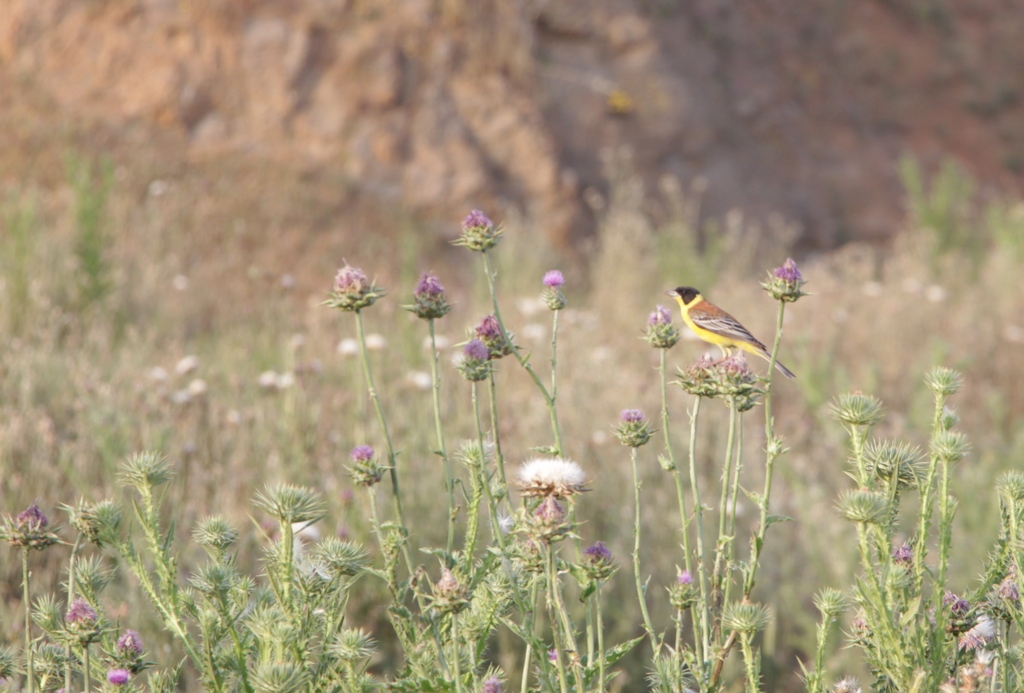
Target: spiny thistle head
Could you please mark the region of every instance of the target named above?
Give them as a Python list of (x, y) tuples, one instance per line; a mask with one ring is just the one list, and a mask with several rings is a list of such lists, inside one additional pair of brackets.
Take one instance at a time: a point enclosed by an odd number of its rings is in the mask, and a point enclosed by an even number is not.
[(269, 659), (256, 665), (250, 672), (250, 680), (254, 688), (261, 693), (298, 693), (307, 689), (309, 672), (305, 665), (298, 664), (274, 659)]
[(830, 693), (862, 693), (863, 690), (856, 678), (851, 676), (846, 676), (836, 682), (830, 690)]
[(625, 445), (634, 448), (641, 447), (649, 441), (652, 433), (650, 425), (643, 411), (639, 409), (625, 409), (620, 413), (619, 424), (614, 433), (615, 437)]
[(923, 461), (920, 449), (903, 442), (880, 441), (874, 440), (865, 445), (864, 454), (867, 470), (874, 473), (878, 478), (887, 481), (895, 477), (900, 488), (915, 488), (924, 472)]
[(433, 607), (444, 613), (457, 613), (465, 609), (469, 604), (469, 593), (465, 585), (446, 567), (442, 567), (440, 577), (434, 586)]
[(333, 289), (323, 305), (348, 312), (355, 312), (370, 306), (377, 300), (386, 295), (385, 291), (369, 280), (366, 275), (361, 269), (351, 266), (346, 262), (345, 266), (338, 270), (334, 281)]
[(551, 458), (536, 458), (528, 461), (518, 470), (518, 481), (522, 495), (530, 497), (548, 496), (567, 497), (585, 491), (585, 475), (581, 467), (575, 462), (565, 458), (555, 457)]
[(542, 297), (548, 308), (553, 311), (558, 311), (564, 309), (567, 303), (566, 299), (561, 289), (565, 282), (562, 272), (558, 270), (550, 270), (543, 276), (543, 283), (545, 287)]
[(680, 333), (672, 324), (670, 311), (662, 305), (657, 305), (655, 309), (649, 316), (644, 334), (644, 338), (652, 348), (668, 349), (674, 346), (680, 339)]
[(330, 648), (331, 652), (343, 662), (353, 664), (372, 657), (377, 650), (376, 643), (370, 634), (363, 630), (349, 628), (341, 631), (336, 637)]
[(1004, 503), (1008, 506), (1015, 506), (1019, 509), (1022, 501), (1024, 501), (1024, 471), (1018, 470), (1010, 470), (1001, 475), (998, 480), (996, 487), (998, 492)]
[(564, 538), (569, 533), (569, 527), (565, 522), (566, 512), (561, 506), (554, 495), (546, 495), (532, 513), (528, 515), (521, 524), (523, 530), (531, 539), (540, 544), (551, 544)]
[(469, 340), (464, 347), (463, 351), (455, 361), (455, 367), (464, 378), (471, 382), (479, 382), (487, 379), (491, 372), (490, 351), (481, 339), (476, 338)]
[(947, 607), (954, 616), (961, 617), (967, 615), (970, 611), (970, 604), (968, 600), (959, 596), (952, 592), (947, 590), (944, 595), (942, 600), (943, 606)]
[(604, 581), (608, 579), (615, 570), (615, 566), (611, 551), (607, 548), (603, 542), (599, 541), (583, 550), (583, 566), (584, 570), (591, 579)]
[(350, 456), (353, 465), (346, 467), (356, 484), (362, 486), (371, 487), (380, 481), (388, 467), (380, 464), (373, 448), (368, 445), (359, 445), (352, 449)]
[(461, 233), (459, 237), (453, 244), (475, 251), (483, 252), (495, 246), (503, 233), (503, 228), (495, 225), (488, 216), (479, 210), (472, 210), (463, 220), (461, 226)]
[(113, 686), (118, 687), (126, 685), (129, 681), (130, 677), (130, 673), (128, 670), (120, 668), (116, 668), (108, 671), (107, 674), (107, 681)]
[(425, 271), (420, 277), (413, 294), (415, 304), (404, 307), (422, 319), (437, 319), (442, 317), (450, 311), (452, 306), (448, 303), (444, 288), (436, 276)]
[(225, 550), (235, 543), (240, 533), (222, 516), (210, 516), (199, 521), (193, 533), (193, 537), (198, 544), (212, 550), (214, 555), (222, 555)]
[(69, 514), (70, 524), (92, 543), (98, 546), (104, 546), (114, 544), (118, 540), (122, 514), (120, 508), (111, 500), (105, 500), (94, 504), (88, 504), (84, 501), (80, 501), (77, 507), (64, 506), (64, 510)]
[(939, 424), (941, 430), (948, 431), (953, 429), (959, 422), (959, 417), (955, 408), (944, 406), (940, 415)]
[(894, 549), (891, 554), (893, 561), (896, 565), (902, 566), (909, 569), (913, 566), (913, 552), (911, 546), (906, 541), (902, 545)]
[(689, 609), (697, 601), (698, 593), (690, 571), (685, 569), (678, 572), (675, 582), (669, 588), (670, 603), (675, 609), (680, 611)]
[(824, 588), (814, 596), (814, 602), (816, 607), (822, 615), (824, 619), (830, 620), (845, 612), (849, 604), (845, 594), (840, 590), (833, 588)]
[(967, 453), (970, 447), (966, 435), (958, 431), (953, 431), (948, 430), (938, 432), (931, 440), (931, 452), (944, 462), (949, 463), (955, 463), (961, 460)]
[(481, 689), (481, 693), (503, 693), (502, 680), (496, 675), (492, 675), (485, 679)]
[(264, 491), (257, 493), (254, 504), (276, 518), (284, 525), (292, 525), (296, 523), (313, 523), (323, 518), (326, 514), (326, 505), (317, 492), (309, 488), (291, 484), (277, 483), (267, 485)]
[(875, 397), (856, 392), (841, 395), (831, 403), (829, 410), (832, 416), (839, 421), (849, 426), (866, 427), (872, 427), (881, 421), (884, 416), (884, 410), (880, 401)]
[(65, 616), (65, 627), (70, 637), (79, 643), (85, 645), (95, 641), (99, 638), (101, 630), (98, 616), (96, 611), (88, 602), (81, 598), (76, 598), (72, 603)]
[(49, 520), (35, 502), (26, 509), (13, 518), (5, 516), (0, 527), (0, 538), (18, 548), (43, 550), (60, 541), (59, 536), (49, 526)]
[(889, 512), (889, 506), (886, 498), (872, 492), (864, 490), (850, 490), (842, 493), (837, 502), (837, 508), (842, 516), (853, 522), (868, 524), (882, 524), (886, 519)]
[(938, 366), (927, 373), (925, 377), (925, 384), (935, 393), (936, 397), (944, 398), (952, 395), (959, 391), (962, 386), (962, 375), (957, 371), (946, 367)]
[(506, 338), (502, 331), (501, 325), (495, 315), (491, 314), (484, 317), (478, 325), (474, 328), (472, 336), (481, 341), (487, 347), (490, 359), (498, 359), (512, 353), (511, 334)]
[(730, 602), (723, 611), (722, 622), (724, 627), (737, 632), (750, 634), (762, 631), (767, 627), (771, 619), (771, 615), (767, 606), (744, 601), (745, 602)]
[(737, 353), (719, 364), (704, 356), (685, 370), (680, 371), (677, 383), (687, 392), (696, 396), (712, 398), (721, 396), (727, 398), (728, 405), (743, 413), (755, 406), (764, 391), (762, 384), (764, 380), (752, 372), (743, 353)]
[(142, 452), (130, 456), (125, 462), (119, 475), (122, 482), (135, 488), (141, 492), (150, 492), (155, 488), (169, 481), (173, 474), (169, 462), (162, 456), (154, 452)]
[(805, 282), (793, 258), (788, 258), (783, 265), (771, 271), (762, 285), (775, 299), (784, 302), (794, 302), (806, 294), (801, 289)]
[(138, 656), (142, 654), (144, 650), (143, 645), (138, 633), (131, 629), (127, 629), (117, 642), (116, 647), (119, 652), (134, 656)]
[(1011, 566), (1005, 578), (1001, 581), (996, 590), (996, 594), (999, 599), (1016, 604), (1020, 601), (1020, 591), (1016, 576), (1016, 572), (1011, 563)]
[(6, 681), (13, 678), (17, 672), (17, 664), (18, 658), (13, 648), (7, 647), (0, 647), (0, 686), (5, 685)]
[(328, 568), (332, 576), (356, 576), (370, 565), (370, 560), (365, 548), (357, 543), (347, 541), (335, 536), (327, 536), (316, 543), (311, 552), (312, 558)]

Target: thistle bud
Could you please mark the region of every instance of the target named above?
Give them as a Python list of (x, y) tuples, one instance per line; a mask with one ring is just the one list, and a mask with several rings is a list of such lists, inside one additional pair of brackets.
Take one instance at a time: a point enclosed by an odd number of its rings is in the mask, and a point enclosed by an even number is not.
[(384, 296), (386, 292), (367, 279), (366, 274), (360, 269), (347, 264), (338, 271), (335, 278), (333, 290), (323, 305), (349, 312), (356, 312), (370, 306), (378, 299)]
[(472, 382), (478, 382), (486, 379), (491, 372), (490, 353), (483, 341), (475, 338), (469, 341), (465, 346), (462, 353), (455, 362), (456, 369), (468, 380)]
[(682, 611), (689, 609), (697, 600), (697, 592), (690, 570), (681, 570), (678, 574), (675, 582), (669, 589), (670, 604), (677, 610)]
[(792, 258), (788, 258), (783, 265), (772, 271), (762, 285), (775, 299), (784, 302), (793, 302), (806, 295), (800, 288), (806, 283)]
[(49, 520), (35, 502), (26, 509), (13, 518), (6, 515), (0, 528), (0, 538), (5, 540), (13, 546), (28, 549), (44, 550), (50, 546), (60, 541), (59, 535), (49, 529)]
[(615, 570), (615, 566), (611, 551), (600, 541), (583, 550), (583, 566), (584, 570), (591, 579), (603, 581), (608, 579)]
[(451, 306), (447, 301), (444, 288), (433, 274), (423, 272), (414, 291), (414, 304), (404, 307), (422, 319), (436, 319), (444, 316), (451, 310)]
[(481, 340), (488, 349), (490, 359), (497, 359), (512, 353), (511, 334), (507, 339), (495, 315), (487, 315), (474, 329), (473, 335), (477, 339)]
[(100, 635), (100, 631), (98, 615), (91, 605), (83, 599), (77, 598), (72, 603), (65, 617), (65, 624), (69, 635), (82, 645), (86, 645), (98, 639)]
[(362, 486), (371, 487), (381, 480), (387, 468), (378, 462), (374, 449), (368, 445), (361, 445), (354, 448), (349, 454), (353, 464), (347, 468), (355, 483)]
[(454, 245), (465, 247), (471, 250), (483, 252), (495, 246), (503, 232), (501, 226), (495, 226), (489, 217), (480, 210), (472, 210), (463, 220), (461, 226), (461, 236), (454, 242)]
[(672, 324), (670, 311), (662, 305), (657, 305), (655, 309), (649, 316), (644, 338), (652, 348), (668, 349), (674, 346), (680, 339), (680, 333)]
[(542, 297), (548, 308), (553, 311), (558, 311), (563, 309), (566, 305), (567, 301), (561, 289), (565, 282), (562, 272), (558, 270), (550, 270), (543, 276), (543, 283), (545, 287)]
[(620, 414), (620, 423), (614, 433), (615, 437), (625, 445), (634, 448), (641, 447), (649, 441), (652, 433), (650, 426), (643, 411), (639, 409), (625, 409)]

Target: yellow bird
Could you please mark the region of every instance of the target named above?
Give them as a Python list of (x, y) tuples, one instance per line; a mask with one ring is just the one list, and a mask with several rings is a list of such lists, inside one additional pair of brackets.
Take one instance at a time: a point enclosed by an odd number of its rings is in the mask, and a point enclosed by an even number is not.
[[(694, 333), (703, 340), (721, 347), (725, 358), (729, 357), (734, 349), (739, 349), (761, 356), (770, 362), (771, 355), (767, 348), (758, 340), (736, 319), (704, 298), (698, 290), (692, 287), (679, 287), (665, 293), (675, 298), (679, 304), (683, 320)], [(781, 373), (790, 378), (797, 377), (787, 368), (776, 360), (775, 366)]]

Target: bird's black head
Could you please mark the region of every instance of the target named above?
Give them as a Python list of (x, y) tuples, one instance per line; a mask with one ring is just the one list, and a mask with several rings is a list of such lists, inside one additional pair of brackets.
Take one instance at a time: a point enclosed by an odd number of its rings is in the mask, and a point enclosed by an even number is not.
[(666, 293), (669, 295), (678, 298), (683, 302), (684, 305), (689, 305), (696, 297), (700, 295), (700, 291), (692, 287), (684, 286), (682, 287), (678, 287)]

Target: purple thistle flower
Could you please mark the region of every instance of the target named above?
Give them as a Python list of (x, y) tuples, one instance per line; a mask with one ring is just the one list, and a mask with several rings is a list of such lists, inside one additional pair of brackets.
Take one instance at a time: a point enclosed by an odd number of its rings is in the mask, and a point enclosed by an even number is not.
[(143, 646), (139, 634), (133, 630), (129, 629), (117, 640), (117, 649), (123, 653), (134, 655), (141, 655), (143, 651)]
[(1003, 599), (1008, 601), (1017, 602), (1020, 598), (1020, 594), (1018, 586), (1013, 576), (1009, 576), (1000, 583), (997, 592), (998, 596)]
[(501, 680), (496, 676), (491, 676), (486, 679), (482, 687), (482, 693), (502, 693), (502, 689)]
[(110, 684), (117, 686), (121, 686), (127, 684), (130, 678), (130, 674), (128, 670), (124, 669), (113, 669), (108, 671), (107, 675), (107, 679)]
[(368, 280), (366, 274), (360, 269), (347, 264), (343, 268), (339, 269), (336, 275), (334, 284), (335, 292), (346, 294), (360, 294), (368, 284)]
[(678, 574), (677, 579), (677, 583), (681, 585), (689, 585), (693, 583), (693, 578), (691, 572), (688, 570), (683, 570)]
[(479, 361), (486, 361), (489, 357), (489, 351), (484, 342), (479, 339), (471, 339), (465, 346), (463, 352), (466, 357), (472, 359)]
[(911, 565), (913, 557), (911, 548), (908, 543), (904, 543), (904, 544), (892, 552), (892, 557), (895, 563), (902, 565)]
[(656, 308), (650, 315), (648, 321), (649, 326), (667, 325), (671, 323), (671, 313), (667, 308), (659, 304)]
[(949, 591), (944, 594), (943, 601), (943, 605), (949, 607), (952, 613), (957, 616), (965, 616), (970, 610), (970, 605), (968, 601)]
[(594, 562), (610, 562), (612, 559), (612, 552), (607, 548), (603, 542), (599, 541), (594, 544), (583, 551), (583, 554), (590, 560)]
[(475, 329), (475, 335), (479, 338), (485, 341), (492, 340), (499, 340), (501, 337), (501, 329), (496, 317), (492, 314), (484, 317), (480, 323)]
[(643, 411), (639, 409), (626, 409), (621, 411), (620, 416), (620, 421), (629, 424), (641, 424), (646, 421), (646, 417)]
[(446, 291), (435, 275), (426, 272), (421, 275), (414, 292), (415, 297), (432, 298), (436, 298)]
[(787, 258), (784, 264), (773, 271), (773, 276), (787, 282), (799, 282), (803, 280), (802, 276), (795, 262), (792, 258)]
[(350, 457), (353, 462), (366, 462), (370, 460), (374, 457), (374, 449), (368, 445), (360, 445), (352, 449), (350, 453)]
[(16, 516), (16, 521), (19, 528), (23, 530), (36, 531), (43, 529), (48, 526), (48, 519), (38, 506), (38, 503), (34, 503)]
[(462, 221), (462, 228), (464, 232), (472, 229), (489, 228), (493, 226), (493, 222), (483, 211), (473, 209)]
[(558, 270), (551, 270), (546, 272), (543, 278), (543, 284), (549, 288), (558, 288), (564, 285), (565, 281), (562, 272)]
[(72, 603), (66, 615), (65, 620), (69, 623), (75, 624), (78, 623), (91, 623), (97, 621), (97, 613), (84, 599), (76, 598)]
[(557, 648), (552, 648), (548, 650), (548, 658), (550, 662), (556, 662), (558, 657)]

